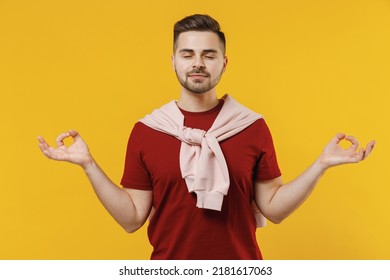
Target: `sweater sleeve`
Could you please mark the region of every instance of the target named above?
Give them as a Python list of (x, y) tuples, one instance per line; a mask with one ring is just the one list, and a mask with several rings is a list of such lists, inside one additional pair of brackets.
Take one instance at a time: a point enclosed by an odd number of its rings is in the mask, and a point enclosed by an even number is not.
[(145, 127), (139, 124), (141, 123), (136, 123), (130, 135), (128, 142), (123, 175), (121, 181), (121, 185), (126, 188), (130, 188), (144, 190), (152, 190), (152, 181), (149, 173), (144, 163), (142, 153), (142, 129)]

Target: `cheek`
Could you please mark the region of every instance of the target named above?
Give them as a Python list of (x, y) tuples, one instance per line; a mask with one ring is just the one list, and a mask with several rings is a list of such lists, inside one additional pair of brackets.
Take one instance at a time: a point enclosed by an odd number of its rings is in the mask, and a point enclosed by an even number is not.
[(181, 76), (185, 76), (185, 72), (186, 73), (181, 67), (176, 66), (175, 70), (178, 75)]
[(223, 74), (224, 69), (224, 65), (222, 64), (218, 64), (216, 65), (211, 65), (210, 68), (211, 71), (214, 76), (219, 76), (222, 72)]
[(185, 63), (175, 63), (174, 66), (174, 68), (178, 74), (186, 75), (184, 74), (186, 73), (190, 70), (190, 66)]

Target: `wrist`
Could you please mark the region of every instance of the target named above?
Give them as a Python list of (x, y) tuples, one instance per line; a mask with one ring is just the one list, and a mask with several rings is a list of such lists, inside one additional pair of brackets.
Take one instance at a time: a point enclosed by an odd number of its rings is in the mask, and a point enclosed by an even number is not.
[(315, 168), (318, 169), (319, 172), (322, 173), (326, 172), (326, 171), (330, 166), (326, 161), (326, 160), (322, 159), (324, 158), (320, 156), (314, 163)]
[(86, 173), (89, 173), (92, 169), (96, 167), (96, 163), (91, 155), (90, 154), (88, 158), (82, 165), (81, 163), (81, 166), (84, 170)]

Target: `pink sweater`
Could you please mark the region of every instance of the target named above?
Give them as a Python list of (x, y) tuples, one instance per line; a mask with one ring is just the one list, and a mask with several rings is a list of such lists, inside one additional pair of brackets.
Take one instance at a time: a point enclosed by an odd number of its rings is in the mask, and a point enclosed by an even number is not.
[[(230, 184), (228, 169), (224, 156), (220, 147), (219, 142), (228, 138), (238, 133), (263, 116), (254, 112), (240, 104), (228, 95), (225, 94), (223, 107), (209, 130), (207, 131), (183, 126), (184, 122), (184, 117), (174, 100), (155, 110), (140, 121), (146, 125), (156, 130), (166, 133), (175, 137), (182, 141), (180, 152), (180, 167), (182, 176), (185, 180), (189, 192), (195, 192), (197, 196), (197, 207), (220, 211), (222, 207), (223, 197), (227, 194)], [(264, 226), (265, 219), (253, 204), (258, 227)]]

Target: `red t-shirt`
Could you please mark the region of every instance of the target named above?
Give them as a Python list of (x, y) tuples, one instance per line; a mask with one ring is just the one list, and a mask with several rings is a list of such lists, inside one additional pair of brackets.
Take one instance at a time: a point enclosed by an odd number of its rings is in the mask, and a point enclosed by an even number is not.
[[(128, 142), (124, 173), (121, 183), (123, 187), (153, 191), (153, 201), (154, 213), (149, 221), (148, 234), (150, 242), (154, 249), (150, 259), (263, 259), (256, 240), (256, 224), (251, 205), (253, 198), (253, 182), (273, 179), (281, 175), (277, 162), (271, 135), (264, 119), (259, 119), (244, 130), (220, 143), (229, 170), (230, 182), (228, 193), (224, 198), (221, 211), (196, 208), (196, 195), (189, 192), (180, 171), (179, 156), (181, 141), (174, 137), (155, 130), (139, 122), (135, 124)], [(205, 112), (195, 113), (181, 110), (185, 117), (184, 126), (201, 129), (208, 131), (223, 106), (222, 100), (217, 107)]]

